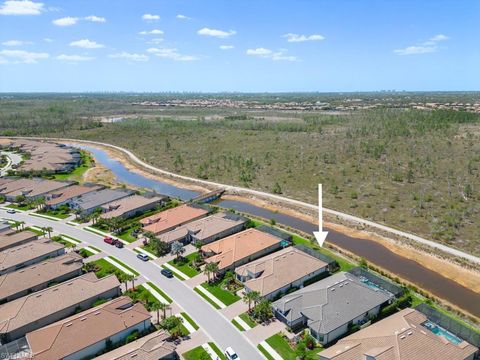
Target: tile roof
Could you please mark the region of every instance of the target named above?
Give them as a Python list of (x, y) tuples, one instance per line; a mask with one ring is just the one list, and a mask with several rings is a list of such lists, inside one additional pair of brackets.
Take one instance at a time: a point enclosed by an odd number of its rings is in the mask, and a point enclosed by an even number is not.
[(99, 190), (103, 187), (99, 185), (93, 186), (74, 185), (58, 190), (53, 191), (46, 195), (46, 200), (45, 204), (51, 206), (59, 204), (69, 200), (70, 199), (78, 197), (93, 191)]
[(294, 321), (303, 317), (308, 318), (308, 326), (320, 334), (326, 334), (332, 331), (378, 306), (386, 302), (390, 299), (390, 295), (385, 292), (378, 290), (374, 290), (359, 280), (360, 279), (349, 273), (340, 272), (287, 295), (273, 303), (272, 306), (285, 314), (288, 321)]
[(227, 268), (238, 261), (246, 258), (268, 248), (273, 246), (282, 240), (270, 234), (251, 228), (224, 238), (203, 246), (201, 247), (202, 252), (211, 253), (215, 253), (204, 261), (208, 263), (213, 262), (218, 263), (219, 270)]
[(150, 360), (155, 360), (162, 359), (167, 356), (174, 354), (176, 347), (173, 342), (168, 342), (170, 335), (164, 330), (159, 330), (134, 341), (126, 345), (95, 358), (97, 360), (129, 360), (133, 359)]
[(0, 306), (0, 333), (8, 333), (14, 331), (34, 322), (39, 321), (51, 315), (91, 299), (95, 299), (107, 292), (120, 286), (120, 284), (115, 275), (111, 275), (100, 279), (97, 278), (94, 273), (87, 273), (87, 274), (14, 300)]
[(331, 346), (320, 353), (320, 360), (349, 360), (364, 359), (366, 355), (370, 355), (376, 360), (437, 360), (441, 359), (456, 360), (465, 360), (475, 353), (478, 349), (464, 341), (457, 345), (453, 344), (442, 337), (436, 335), (421, 324), (428, 320), (426, 316), (414, 309), (405, 309), (338, 341), (335, 345)]
[(13, 232), (7, 231), (0, 233), (0, 251), (13, 247), (17, 246), (30, 241), (37, 239), (37, 234), (30, 231), (26, 230), (21, 232), (11, 231)]
[(208, 211), (204, 209), (190, 206), (185, 204), (169, 209), (145, 218), (140, 221), (144, 226), (144, 230), (152, 232), (155, 234), (159, 234), (171, 230), (188, 222), (207, 215)]
[(101, 215), (101, 217), (107, 219), (122, 216), (127, 213), (146, 206), (158, 204), (166, 198), (164, 197), (150, 197), (150, 198), (138, 195), (133, 195), (106, 204), (101, 207), (106, 211), (106, 212)]
[(266, 256), (242, 266), (236, 268), (235, 271), (238, 275), (249, 277), (252, 275), (259, 277), (251, 278), (243, 284), (252, 291), (258, 291), (263, 296), (268, 295), (298, 280), (323, 268), (327, 268), (328, 264), (304, 252), (292, 247), (288, 247), (272, 254)]
[(53, 258), (48, 259), (33, 265), (0, 276), (0, 299), (4, 299), (18, 293), (37, 286), (41, 284), (47, 283), (83, 267), (83, 258), (75, 253), (71, 252), (67, 254)]
[(0, 193), (11, 197), (15, 197), (21, 195), (28, 197), (33, 197), (40, 196), (53, 191), (64, 188), (68, 186), (72, 185), (72, 182), (62, 182), (58, 181), (35, 178), (30, 179), (25, 178), (21, 178), (14, 181), (4, 184), (0, 186)]
[(129, 196), (132, 192), (127, 190), (107, 189), (97, 191), (88, 193), (83, 195), (80, 199), (75, 200), (75, 204), (79, 207), (84, 210), (88, 210), (94, 208), (99, 207), (110, 202)]
[(61, 359), (84, 349), (134, 326), (150, 319), (151, 315), (140, 302), (132, 305), (131, 299), (127, 297), (120, 297), (91, 309), (72, 316), (32, 332), (27, 333), (26, 338), (30, 347), (31, 352), (35, 360), (44, 360)]

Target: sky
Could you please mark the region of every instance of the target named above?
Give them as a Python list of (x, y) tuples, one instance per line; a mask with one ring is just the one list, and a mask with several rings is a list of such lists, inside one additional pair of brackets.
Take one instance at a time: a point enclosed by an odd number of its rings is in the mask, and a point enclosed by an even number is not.
[(0, 0), (0, 92), (114, 92), (118, 91), (151, 92), (299, 92), (303, 91), (334, 92), (395, 90), (420, 91), (480, 91), (480, 1), (476, 0), (329, 0), (49, 0)]

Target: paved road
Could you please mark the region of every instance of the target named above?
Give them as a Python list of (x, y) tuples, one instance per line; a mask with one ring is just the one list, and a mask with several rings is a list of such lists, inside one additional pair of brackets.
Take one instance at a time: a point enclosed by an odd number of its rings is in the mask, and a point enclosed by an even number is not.
[[(205, 180), (198, 179), (173, 173), (153, 166), (144, 162), (130, 151), (118, 146), (95, 141), (74, 139), (50, 138), (39, 138), (53, 140), (61, 142), (72, 142), (83, 143), (91, 145), (103, 146), (117, 150), (123, 153), (132, 161), (137, 164), (142, 168), (148, 169), (156, 173), (164, 175), (211, 188), (217, 189), (221, 188), (234, 193), (244, 194), (257, 196), (268, 199), (285, 203), (289, 203), (296, 206), (318, 211), (318, 204), (311, 204), (282, 196), (245, 188), (223, 184)], [(444, 252), (455, 256), (464, 258), (476, 264), (480, 264), (480, 257), (459, 250), (394, 228), (345, 213), (323, 207), (324, 212), (348, 221), (364, 225), (394, 234), (440, 250)], [(16, 137), (18, 138), (37, 139), (39, 137)]]
[(7, 160), (8, 162), (6, 166), (1, 169), (0, 170), (0, 176), (2, 176), (6, 175), (8, 171), (12, 168), (13, 165), (16, 165), (23, 161), (21, 155), (11, 152), (2, 151), (1, 150), (0, 155), (5, 155), (7, 156)]
[(13, 220), (24, 221), (28, 225), (32, 225), (40, 227), (51, 226), (55, 231), (72, 237), (99, 248), (107, 254), (114, 256), (137, 271), (150, 281), (154, 283), (163, 290), (198, 323), (201, 328), (221, 349), (225, 349), (229, 346), (233, 347), (238, 353), (241, 359), (249, 360), (264, 359), (253, 344), (241, 333), (221, 314), (185, 284), (175, 278), (168, 279), (161, 275), (159, 267), (151, 262), (143, 262), (136, 258), (136, 253), (127, 248), (119, 249), (103, 242), (103, 238), (80, 228), (73, 227), (62, 222), (31, 216), (25, 213), (8, 214), (6, 210), (0, 209), (0, 217)]

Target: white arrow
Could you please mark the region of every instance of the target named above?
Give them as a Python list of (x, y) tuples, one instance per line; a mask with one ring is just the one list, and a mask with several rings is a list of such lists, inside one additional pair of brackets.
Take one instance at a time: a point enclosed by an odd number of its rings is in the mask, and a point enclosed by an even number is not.
[(322, 203), (322, 184), (318, 184), (318, 202), (319, 210), (318, 208), (319, 224), (319, 231), (317, 232), (313, 232), (314, 235), (319, 245), (322, 246), (326, 238), (328, 233), (327, 231), (323, 231), (323, 221), (322, 214), (323, 210)]

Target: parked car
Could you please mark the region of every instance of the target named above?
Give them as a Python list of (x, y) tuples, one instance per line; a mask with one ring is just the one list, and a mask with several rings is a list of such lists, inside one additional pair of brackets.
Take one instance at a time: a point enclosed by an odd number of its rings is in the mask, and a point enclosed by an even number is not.
[(7, 212), (9, 214), (15, 214), (16, 212), (16, 210), (14, 209), (8, 209)]
[(137, 258), (138, 258), (143, 261), (148, 261), (149, 259), (148, 255), (142, 253), (138, 253), (140, 254), (137, 254)]
[(234, 350), (230, 347), (228, 347), (225, 351), (225, 355), (228, 360), (240, 360), (240, 359)]
[(124, 246), (123, 242), (119, 241), (120, 240), (116, 240), (114, 245), (118, 248), (123, 248)]
[(168, 278), (172, 278), (173, 276), (173, 272), (169, 269), (162, 268), (161, 273), (163, 275)]
[(116, 240), (115, 241), (112, 237), (106, 236), (108, 237), (104, 237), (104, 242), (108, 244), (113, 245), (115, 244)]

